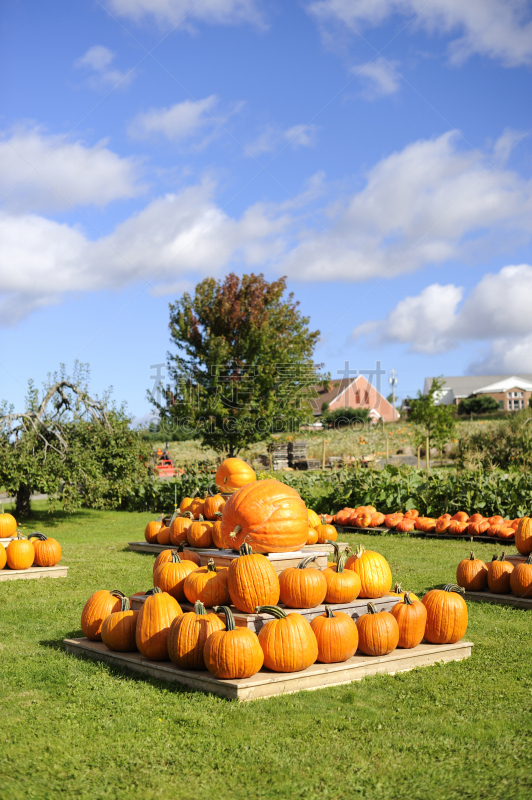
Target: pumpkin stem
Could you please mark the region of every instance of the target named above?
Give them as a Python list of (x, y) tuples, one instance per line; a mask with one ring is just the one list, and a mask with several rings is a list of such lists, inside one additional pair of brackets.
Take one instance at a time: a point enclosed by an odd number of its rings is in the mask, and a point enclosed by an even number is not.
[(448, 584), (442, 587), (443, 591), (449, 592), (462, 593), (465, 591), (464, 588), (459, 586), (455, 584)]
[(394, 588), (394, 593), (398, 594), (402, 594), (402, 585), (398, 582), (396, 582)]
[(112, 595), (118, 598), (122, 598), (125, 597), (124, 593), (119, 590), (113, 590), (109, 593)]
[(185, 517), (187, 517), (191, 519), (194, 519), (193, 513), (187, 510), (188, 511), (184, 511), (180, 516)]
[(348, 557), (348, 553), (344, 550), (341, 554), (338, 555), (336, 572), (341, 574), (344, 570), (345, 564)]
[(499, 556), (499, 561), (503, 562), (506, 558), (506, 551), (503, 551), (500, 557)]
[(200, 514), (198, 517), (197, 521), (199, 522), (203, 522), (204, 521), (204, 517)]
[(321, 518), (321, 523), (322, 525), (326, 525), (327, 524), (326, 519), (324, 515), (322, 515)]
[(181, 563), (181, 559), (177, 550), (173, 550), (171, 551), (172, 555), (172, 560), (171, 558), (172, 563)]
[(528, 564), (532, 564), (532, 552), (528, 557), (525, 563)]
[(217, 510), (214, 514), (215, 517), (219, 517), (221, 520), (222, 516), (222, 512), (218, 511)]
[(229, 535), (234, 538), (240, 533), (242, 529), (240, 525), (236, 525), (234, 529)]
[(130, 609), (130, 603), (129, 598), (125, 596), (121, 598), (121, 606), (120, 611), (122, 612), (129, 611)]
[(147, 596), (151, 596), (154, 594), (158, 593), (162, 593), (162, 590), (158, 587), (152, 587), (154, 588), (150, 588), (145, 594)]
[(371, 602), (370, 601), (367, 605), (368, 613), (370, 614), (374, 614), (378, 613), (376, 608), (374, 604)]
[(41, 541), (46, 541), (47, 537), (43, 534), (39, 532), (34, 532), (28, 535), (28, 540), (30, 540), (34, 537), (38, 538)]
[(355, 558), (361, 558), (362, 554), (363, 554), (365, 549), (363, 545), (359, 544), (359, 546), (358, 544), (354, 553)]
[(264, 605), (265, 606), (258, 606), (254, 609), (256, 613), (266, 613), (271, 615), (278, 619), (283, 619), (287, 617), (286, 612), (278, 606)]
[(209, 572), (217, 572), (216, 565), (213, 559), (212, 558), (208, 560), (207, 568)]
[(470, 551), (470, 559), (471, 561), (475, 560), (474, 552), (472, 551)]
[(334, 613), (330, 607), (331, 606), (326, 605), (325, 608), (325, 616), (328, 618), (332, 618), (334, 617)]
[(197, 600), (196, 601), (194, 605), (194, 610), (196, 615), (206, 615), (207, 613), (204, 605), (201, 601)]
[(404, 604), (409, 605), (413, 605), (413, 602), (410, 596), (410, 592), (409, 591), (405, 591), (403, 600)]
[(231, 610), (228, 606), (213, 606), (213, 612), (218, 614), (223, 613), (225, 614), (226, 624), (226, 630), (229, 631), (235, 630), (236, 628), (233, 614)]
[(244, 542), (241, 546), (239, 550), (239, 555), (242, 556), (248, 555), (252, 555), (253, 553), (252, 547), (246, 542)]
[(311, 562), (316, 560), (317, 559), (317, 555), (312, 555), (314, 556), (309, 556), (301, 560), (297, 566), (298, 569), (303, 569), (307, 567), (310, 563)]
[(324, 542), (333, 546), (334, 550), (332, 558), (333, 562), (337, 563), (337, 562), (339, 555), (339, 548), (336, 542), (332, 540), (326, 539)]
[(497, 559), (498, 561), (498, 557), (497, 554), (494, 554), (492, 558), (492, 562), (496, 561)]

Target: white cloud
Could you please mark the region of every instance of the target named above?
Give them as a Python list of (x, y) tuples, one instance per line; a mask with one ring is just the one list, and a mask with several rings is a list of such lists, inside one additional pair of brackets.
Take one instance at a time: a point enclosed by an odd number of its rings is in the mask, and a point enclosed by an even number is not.
[(285, 129), (273, 126), (269, 126), (263, 130), (261, 134), (252, 142), (247, 145), (244, 150), (244, 154), (248, 157), (255, 157), (267, 152), (271, 152), (289, 145), (295, 149), (302, 147), (311, 147), (315, 145), (319, 128), (313, 124), (298, 124)]
[(475, 53), (501, 60), (503, 64), (510, 67), (532, 63), (532, 22), (530, 18), (530, 5), (528, 0), (429, 0), (339, 0), (312, 0), (308, 5), (309, 11), (323, 24), (346, 24), (357, 30), (361, 25), (376, 26), (381, 25), (394, 15), (413, 18), (410, 27), (422, 27), (430, 33), (444, 34), (454, 37), (449, 47), (450, 59), (457, 64)]
[(487, 348), (471, 366), (471, 370), (479, 374), (494, 372), (532, 372), (532, 317), (530, 310), (532, 303), (532, 265), (522, 264), (506, 266), (497, 273), (487, 273), (464, 299), (464, 289), (451, 284), (445, 285), (434, 284), (427, 287), (416, 296), (403, 298), (384, 320), (366, 323), (356, 328), (353, 334), (355, 339), (366, 337), (377, 343), (405, 343), (411, 352), (435, 354), (457, 348), (465, 342), (487, 343)]
[(72, 142), (59, 134), (47, 135), (37, 128), (17, 130), (0, 140), (0, 192), (4, 198), (4, 206), (11, 211), (19, 212), (63, 210), (75, 205), (81, 206), (90, 205), (104, 206), (115, 199), (135, 197), (143, 190), (138, 181), (140, 169), (138, 161), (131, 158), (122, 158), (107, 148), (103, 142), (89, 148), (80, 141)]
[(219, 99), (214, 95), (196, 101), (186, 100), (166, 108), (152, 109), (137, 115), (128, 128), (129, 135), (138, 139), (147, 139), (156, 136), (163, 136), (171, 141), (178, 142), (204, 133), (208, 129), (212, 129), (226, 122), (228, 116), (216, 116), (212, 113)]
[(389, 62), (388, 60), (381, 56), (365, 64), (353, 66), (350, 71), (354, 75), (361, 78), (366, 84), (366, 93), (371, 99), (378, 97), (388, 96), (397, 92), (400, 87), (400, 77), (395, 69), (396, 63)]
[(515, 241), (518, 236), (529, 236), (532, 229), (532, 183), (494, 162), (492, 154), (460, 149), (457, 132), (449, 132), (434, 140), (420, 140), (385, 158), (369, 171), (366, 185), (361, 191), (330, 209), (324, 230), (308, 229), (301, 234), (301, 243), (281, 262), (281, 269), (291, 276), (304, 280), (340, 280), (359, 281), (378, 276), (388, 277), (456, 259), (464, 259), (476, 251), (506, 242), (502, 231), (511, 231)]
[(74, 66), (79, 69), (89, 70), (93, 73), (88, 77), (87, 81), (90, 87), (94, 89), (107, 88), (111, 87), (116, 88), (125, 88), (131, 81), (134, 75), (134, 70), (121, 71), (110, 67), (111, 64), (115, 57), (114, 53), (106, 47), (102, 45), (96, 45), (89, 48), (83, 56), (74, 62)]
[(193, 22), (200, 22), (230, 25), (248, 22), (258, 25), (263, 24), (263, 19), (258, 7), (257, 0), (105, 0), (106, 5), (112, 13), (140, 22), (146, 18), (153, 18), (159, 25), (168, 26), (189, 25)]

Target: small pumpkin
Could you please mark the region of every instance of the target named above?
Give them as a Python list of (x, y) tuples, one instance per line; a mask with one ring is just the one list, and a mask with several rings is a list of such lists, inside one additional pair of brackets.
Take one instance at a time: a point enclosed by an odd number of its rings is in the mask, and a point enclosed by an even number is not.
[(287, 613), (277, 606), (257, 606), (256, 613), (269, 613), (275, 618), (265, 623), (258, 633), (258, 640), (264, 654), (264, 666), (274, 671), (283, 673), (298, 672), (306, 669), (314, 663), (318, 656), (318, 646), (316, 637), (307, 619), (300, 614), (294, 613)]
[(437, 520), (427, 517), (417, 517), (415, 520), (415, 528), (420, 531), (427, 533), (435, 531), (436, 527)]
[(505, 521), (503, 517), (499, 515), (494, 515), (494, 516), (488, 518), (490, 525), (500, 525), (504, 524)]
[(172, 662), (183, 669), (201, 670), (205, 669), (204, 652), (205, 644), (210, 635), (216, 631), (224, 630), (224, 624), (216, 613), (206, 611), (204, 604), (199, 600), (194, 603), (194, 611), (185, 613), (176, 617), (172, 622), (170, 626), (167, 643), (168, 654)]
[(228, 569), (228, 588), (232, 603), (236, 608), (247, 613), (253, 613), (257, 605), (275, 605), (279, 602), (280, 592), (279, 578), (271, 562), (264, 555), (254, 553), (250, 545), (245, 542), (240, 548), (238, 558), (233, 559)]
[(7, 564), (10, 569), (15, 570), (24, 570), (28, 569), (33, 565), (35, 556), (35, 551), (31, 542), (18, 534), (16, 538), (10, 541), (6, 549)]
[(382, 512), (376, 512), (372, 514), (370, 522), (370, 527), (379, 527), (383, 525), (385, 516)]
[(497, 538), (505, 540), (508, 539), (515, 539), (515, 529), (511, 527), (505, 525), (501, 525), (499, 529), (497, 534)]
[(187, 531), (193, 521), (191, 515), (187, 515), (185, 516), (179, 516), (175, 518), (170, 527), (170, 535), (169, 539), (171, 544), (175, 546), (179, 545), (181, 542), (185, 542), (187, 538)]
[(147, 597), (137, 617), (136, 634), (136, 644), (138, 649), (145, 658), (155, 661), (165, 661), (169, 659), (167, 648), (167, 642), (171, 623), (174, 619), (182, 614), (182, 610), (176, 599), (166, 592), (162, 592), (160, 588), (155, 586), (152, 594)]
[(185, 601), (184, 585), (187, 575), (199, 568), (194, 562), (187, 560), (182, 560), (176, 550), (172, 550), (172, 555), (171, 560), (160, 564), (155, 571), (153, 575), (153, 579), (154, 587), (158, 587), (163, 593), (167, 593), (177, 601)]
[(471, 515), (467, 521), (470, 523), (482, 522), (484, 519), (483, 515), (479, 513), (475, 513)]
[(510, 586), (512, 593), (516, 596), (526, 598), (532, 598), (532, 552), (528, 557), (526, 561), (515, 565), (513, 570), (510, 575)]
[(489, 521), (484, 519), (479, 521), (469, 522), (467, 528), (467, 532), (472, 536), (479, 535), (483, 534), (489, 529), (490, 525)]
[(232, 493), (237, 491), (244, 486), (256, 482), (256, 473), (246, 462), (241, 459), (233, 457), (224, 460), (217, 470), (215, 477), (215, 482), (222, 493)]
[(315, 544), (318, 542), (318, 534), (317, 530), (313, 528), (309, 528), (309, 532), (306, 544), (307, 546)]
[(387, 528), (392, 529), (396, 528), (397, 524), (403, 519), (404, 515), (400, 512), (395, 512), (385, 516), (384, 522), (384, 526)]
[(451, 518), (453, 521), (457, 521), (463, 523), (467, 523), (469, 519), (469, 515), (465, 512), (461, 511), (457, 511)]
[(347, 556), (347, 551), (340, 552), (337, 544), (332, 542), (335, 549), (336, 563), (334, 567), (327, 567), (322, 573), (326, 580), (327, 584), (327, 591), (324, 599), (327, 604), (344, 604), (349, 603), (356, 599), (359, 595), (361, 590), (361, 583), (359, 575), (351, 570), (345, 569), (345, 565)]
[(151, 544), (157, 543), (157, 535), (159, 531), (163, 525), (162, 521), (156, 520), (151, 520), (146, 526), (144, 534), (147, 542)]
[(198, 519), (191, 524), (187, 531), (187, 541), (190, 546), (198, 548), (212, 548), (213, 542), (211, 530), (212, 526), (209, 521), (204, 520), (201, 514)]
[(84, 607), (81, 616), (81, 628), (83, 633), (86, 638), (92, 641), (101, 641), (101, 632), (102, 624), (109, 614), (119, 611), (121, 607), (121, 600), (124, 596), (122, 592), (118, 590), (114, 590), (110, 592), (106, 590), (99, 590), (91, 595)]
[(507, 594), (511, 592), (510, 585), (510, 576), (514, 568), (513, 564), (505, 560), (507, 552), (503, 552), (499, 558), (494, 554), (492, 561), (487, 564), (487, 581), (489, 590), (494, 593), (499, 594)]
[(377, 656), (387, 655), (396, 649), (399, 639), (399, 628), (396, 619), (390, 612), (384, 611), (377, 612), (376, 608), (373, 603), (368, 602), (368, 613), (360, 616), (356, 622), (359, 636), (358, 649), (366, 655)]
[(186, 577), (184, 584), (184, 593), (188, 601), (192, 603), (200, 601), (207, 607), (211, 608), (217, 605), (222, 605), (230, 603), (230, 595), (227, 587), (228, 579), (228, 568), (224, 567), (218, 568), (213, 559), (209, 559), (207, 566), (195, 570)]
[(359, 575), (361, 583), (360, 597), (373, 599), (382, 597), (391, 590), (392, 582), (392, 574), (387, 561), (382, 555), (376, 552), (367, 550), (360, 544), (353, 555), (349, 557), (346, 563), (346, 569), (354, 571)]
[(226, 621), (224, 630), (215, 631), (207, 638), (204, 649), (204, 656), (205, 666), (217, 679), (241, 679), (251, 677), (260, 670), (264, 662), (264, 655), (257, 636), (253, 631), (246, 627), (236, 627), (233, 615), (228, 606), (218, 606), (213, 609), (215, 613), (224, 613)]
[(425, 606), (419, 600), (414, 600), (409, 592), (405, 592), (403, 600), (395, 605), (390, 611), (396, 620), (399, 630), (399, 637), (397, 646), (402, 648), (409, 649), (416, 647), (420, 644), (424, 636), (427, 614)]
[(34, 562), (37, 566), (46, 567), (55, 566), (61, 560), (62, 554), (61, 545), (54, 538), (48, 537), (39, 532), (34, 532), (28, 536), (28, 540), (37, 539), (32, 544), (34, 548)]
[(458, 585), (468, 591), (476, 592), (485, 590), (487, 586), (488, 571), (485, 563), (480, 559), (475, 558), (474, 554), (471, 550), (470, 558), (462, 560), (457, 567), (456, 580)]
[(527, 517), (523, 517), (518, 523), (515, 533), (515, 544), (518, 552), (524, 555), (529, 555), (532, 551), (532, 518)]
[(416, 519), (420, 516), (418, 510), (416, 509), (411, 509), (407, 511), (406, 511), (404, 515), (406, 518), (415, 520)]
[(136, 625), (139, 612), (130, 609), (130, 600), (125, 596), (120, 599), (121, 605), (119, 611), (113, 612), (104, 619), (101, 629), (101, 640), (111, 651), (128, 652), (137, 651), (136, 640)]
[(351, 515), (354, 509), (349, 508), (345, 508), (336, 513), (335, 518), (335, 522), (340, 525), (348, 525), (350, 520)]
[(204, 508), (204, 500), (200, 498), (194, 498), (188, 509), (193, 516), (196, 521), (201, 517), (203, 518)]
[(309, 568), (310, 563), (316, 560), (316, 555), (301, 559), (297, 567), (290, 567), (282, 571), (279, 576), (280, 592), (280, 601), (289, 608), (313, 608), (322, 604), (327, 592), (327, 581), (320, 569)]
[(367, 528), (371, 527), (372, 513), (373, 512), (365, 511), (364, 512), (358, 513), (356, 517), (351, 517), (351, 524), (356, 527), (363, 528)]
[(9, 513), (5, 512), (1, 503), (0, 506), (0, 538), (9, 538), (17, 536), (17, 523), (15, 517)]
[(190, 506), (192, 505), (194, 498), (188, 497), (186, 497), (181, 500), (179, 508), (181, 514), (184, 514), (186, 512), (190, 512)]
[(321, 520), (317, 513), (311, 509), (307, 509), (308, 520), (309, 522), (309, 527), (314, 528), (321, 524)]
[(452, 644), (462, 639), (467, 629), (468, 619), (467, 605), (460, 593), (463, 589), (456, 585), (449, 584), (440, 589), (432, 589), (421, 600), (427, 611), (427, 619), (424, 637), (426, 641), (435, 644)]
[(328, 541), (335, 541), (337, 538), (337, 530), (332, 524), (328, 524), (325, 519), (322, 515), (320, 523), (316, 526), (317, 540), (318, 543), (324, 543)]
[(158, 530), (157, 536), (157, 543), (161, 545), (166, 545), (170, 544), (171, 528), (164, 525)]
[(358, 646), (358, 631), (355, 621), (346, 613), (339, 611), (334, 611), (327, 605), (324, 613), (313, 618), (310, 624), (316, 638), (318, 649), (317, 661), (323, 663), (333, 663), (344, 662), (354, 655)]
[(502, 530), (503, 526), (501, 523), (494, 523), (490, 524), (485, 533), (489, 536), (498, 537), (501, 530)]
[(203, 515), (208, 520), (215, 520), (217, 514), (222, 512), (225, 506), (225, 500), (220, 493), (205, 498)]
[(435, 532), (441, 534), (446, 533), (451, 525), (451, 520), (446, 517), (442, 518), (439, 518), (436, 523)]

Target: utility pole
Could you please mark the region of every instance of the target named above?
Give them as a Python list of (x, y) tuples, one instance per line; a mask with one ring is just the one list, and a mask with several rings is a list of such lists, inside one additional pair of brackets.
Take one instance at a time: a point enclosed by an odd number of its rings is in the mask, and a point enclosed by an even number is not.
[(392, 392), (393, 416), (392, 418), (394, 423), (396, 420), (396, 406), (395, 391), (395, 387), (397, 383), (397, 377), (395, 373), (395, 369), (391, 369), (391, 377), (389, 378), (389, 382), (392, 388)]

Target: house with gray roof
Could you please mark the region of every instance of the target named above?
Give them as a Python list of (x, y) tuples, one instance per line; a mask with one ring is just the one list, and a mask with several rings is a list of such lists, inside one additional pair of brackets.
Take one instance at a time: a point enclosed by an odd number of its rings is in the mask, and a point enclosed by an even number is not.
[[(457, 405), (465, 398), (482, 394), (491, 395), (499, 404), (500, 408), (509, 411), (515, 411), (520, 410), (528, 406), (529, 400), (532, 395), (532, 374), (519, 374), (514, 375), (462, 376), (450, 377), (442, 376), (444, 382), (437, 403), (442, 404), (453, 404)], [(428, 394), (435, 377), (427, 377), (424, 384), (424, 394)]]

